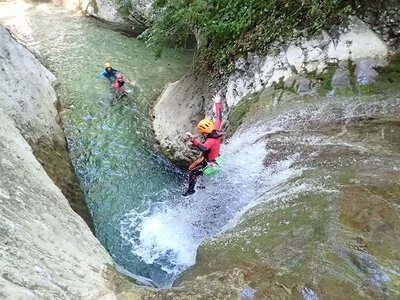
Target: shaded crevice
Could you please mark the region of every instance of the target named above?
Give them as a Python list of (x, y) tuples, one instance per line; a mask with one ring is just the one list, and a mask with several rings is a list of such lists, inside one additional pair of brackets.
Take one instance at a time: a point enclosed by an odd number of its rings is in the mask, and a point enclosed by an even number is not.
[(57, 141), (50, 142), (44, 138), (40, 138), (39, 140), (33, 143), (28, 141), (33, 151), (33, 154), (43, 167), (48, 175), (61, 191), (68, 201), (71, 207), (87, 224), (93, 233), (95, 233), (93, 221), (85, 201), (83, 192), (80, 186), (78, 179), (67, 151), (66, 144), (61, 144)]

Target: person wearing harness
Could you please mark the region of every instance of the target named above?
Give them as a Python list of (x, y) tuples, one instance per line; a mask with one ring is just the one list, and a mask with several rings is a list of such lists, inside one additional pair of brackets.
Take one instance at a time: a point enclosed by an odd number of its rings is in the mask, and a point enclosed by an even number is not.
[(220, 140), (224, 133), (219, 131), (222, 121), (221, 116), (220, 99), (222, 98), (217, 94), (213, 96), (213, 100), (215, 104), (216, 109), (217, 119), (214, 123), (208, 119), (204, 119), (199, 122), (197, 128), (202, 135), (205, 139), (204, 144), (197, 141), (190, 132), (185, 132), (189, 139), (202, 153), (199, 159), (192, 164), (190, 168), (189, 177), (189, 186), (186, 192), (181, 195), (184, 197), (186, 197), (195, 193), (195, 189), (194, 189), (196, 182), (198, 176), (203, 175), (204, 171), (208, 168), (217, 164), (216, 159), (218, 158), (220, 150)]
[(122, 87), (125, 83), (128, 84), (133, 84), (133, 83), (126, 81), (123, 80), (123, 76), (122, 74), (118, 74), (117, 77), (117, 81), (113, 84), (111, 88), (116, 88), (118, 92), (128, 92), (124, 90), (123, 91)]
[(117, 77), (117, 73), (121, 73), (121, 72), (113, 68), (112, 68), (110, 63), (106, 63), (105, 66), (105, 71), (98, 76), (96, 80), (98, 80), (102, 75), (110, 81), (113, 79), (115, 79)]

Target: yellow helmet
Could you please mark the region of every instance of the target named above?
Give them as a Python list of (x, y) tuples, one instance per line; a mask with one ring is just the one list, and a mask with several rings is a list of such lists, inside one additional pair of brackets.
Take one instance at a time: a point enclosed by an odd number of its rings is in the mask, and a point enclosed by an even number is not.
[(213, 122), (207, 119), (204, 119), (199, 122), (197, 127), (199, 132), (202, 133), (211, 133), (213, 131), (214, 127), (214, 126)]
[(106, 63), (105, 66), (105, 68), (107, 68), (111, 67), (111, 64), (110, 63)]

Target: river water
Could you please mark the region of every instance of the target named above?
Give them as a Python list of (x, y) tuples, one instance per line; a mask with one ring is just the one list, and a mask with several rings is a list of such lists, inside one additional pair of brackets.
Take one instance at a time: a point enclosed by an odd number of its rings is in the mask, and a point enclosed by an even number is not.
[[(49, 3), (18, 5), (19, 14), (25, 14), (25, 20), (32, 30), (33, 37), (28, 44), (38, 49), (43, 57), (43, 62), (61, 83), (57, 90), (63, 109), (62, 116), (64, 129), (73, 163), (85, 195), (88, 206), (93, 218), (97, 237), (118, 264), (133, 273), (151, 278), (160, 286), (169, 286), (178, 272), (175, 265), (166, 271), (162, 261), (151, 262), (144, 254), (136, 253), (131, 240), (127, 240), (121, 233), (127, 214), (146, 211), (153, 204), (174, 200), (180, 194), (184, 180), (180, 171), (173, 166), (160, 152), (153, 136), (150, 113), (151, 103), (167, 83), (176, 81), (189, 70), (192, 60), (192, 52), (182, 52), (166, 48), (161, 59), (156, 59), (152, 51), (145, 47), (144, 43), (123, 31), (117, 31), (95, 19), (82, 16), (79, 12), (50, 4)], [(114, 99), (110, 91), (110, 84), (104, 77), (96, 81), (97, 76), (103, 71), (105, 62), (110, 62), (114, 68), (124, 73), (125, 79), (136, 83), (132, 86), (125, 86), (133, 92), (118, 100)], [(187, 262), (178, 261), (180, 271), (187, 266)]]
[[(400, 227), (399, 199), (400, 99), (396, 96), (381, 95), (357, 99), (346, 97), (277, 103), (242, 126), (221, 148), (224, 158), (224, 167), (213, 177), (200, 179), (198, 192), (189, 200), (182, 200), (180, 194), (186, 183), (186, 177), (161, 154), (154, 139), (149, 111), (152, 102), (165, 84), (177, 80), (189, 70), (193, 54), (167, 49), (159, 60), (137, 39), (123, 32), (115, 31), (97, 20), (83, 17), (75, 11), (48, 4), (39, 4), (26, 7), (25, 16), (34, 35), (28, 44), (40, 49), (45, 64), (62, 83), (57, 91), (64, 107), (63, 122), (73, 162), (94, 220), (97, 237), (118, 264), (130, 272), (150, 278), (160, 287), (170, 287), (178, 275), (196, 262), (179, 280), (205, 280), (204, 287), (213, 280), (213, 273), (218, 279), (212, 289), (244, 289), (239, 295), (256, 294), (259, 299), (288, 297), (293, 294), (306, 299), (316, 299), (317, 295), (357, 299), (398, 296), (400, 288), (399, 239), (397, 233)], [(137, 82), (128, 96), (116, 101), (110, 93), (108, 81), (102, 79), (96, 82), (96, 77), (101, 73), (105, 62), (109, 62), (129, 80)]]

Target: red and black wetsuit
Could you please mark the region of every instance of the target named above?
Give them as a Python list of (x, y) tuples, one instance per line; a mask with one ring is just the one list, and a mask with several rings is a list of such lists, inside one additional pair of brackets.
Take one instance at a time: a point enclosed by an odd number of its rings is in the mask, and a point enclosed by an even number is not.
[(132, 83), (122, 80), (117, 80), (112, 86), (112, 88), (116, 88), (119, 91), (127, 92), (126, 91), (121, 89), (122, 87), (125, 83), (130, 84)]
[(224, 133), (219, 132), (222, 120), (221, 119), (221, 111), (220, 104), (216, 102), (216, 109), (217, 119), (215, 122), (213, 131), (207, 135), (205, 142), (203, 144), (195, 139), (193, 140), (193, 144), (201, 151), (203, 152), (206, 162), (211, 163), (215, 162), (215, 158), (219, 156), (220, 148), (220, 139)]
[(193, 191), (195, 186), (196, 181), (198, 176), (203, 174), (203, 170), (210, 164), (216, 164), (215, 159), (219, 156), (221, 139), (224, 133), (219, 131), (222, 122), (221, 113), (220, 103), (215, 103), (216, 109), (217, 119), (214, 124), (214, 130), (208, 134), (204, 143), (201, 143), (194, 138), (193, 143), (201, 152), (202, 150), (204, 157), (203, 164), (199, 165), (192, 169), (189, 173), (189, 186), (188, 191)]

